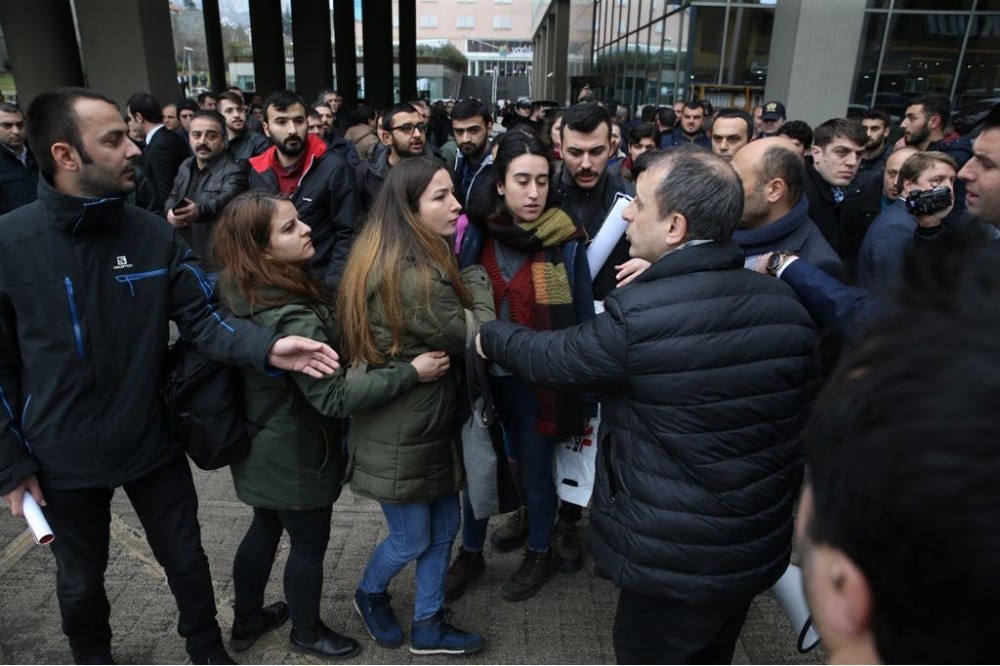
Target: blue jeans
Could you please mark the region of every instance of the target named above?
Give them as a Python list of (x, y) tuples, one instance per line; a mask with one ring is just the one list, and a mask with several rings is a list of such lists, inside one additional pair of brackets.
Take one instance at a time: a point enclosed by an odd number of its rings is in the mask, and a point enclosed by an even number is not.
[[(535, 552), (545, 552), (550, 548), (558, 501), (553, 475), (553, 461), (557, 439), (538, 432), (535, 427), (538, 416), (537, 402), (529, 385), (521, 379), (512, 376), (492, 377), (493, 394), (512, 457), (517, 460), (521, 488), (528, 515), (528, 549)], [(467, 497), (467, 493), (463, 493), (463, 549), (477, 553), (484, 548), (489, 520), (476, 520)]]
[(392, 580), (408, 563), (415, 560), (416, 593), (414, 603), (414, 621), (429, 618), (444, 607), (444, 584), (453, 543), (458, 531), (460, 516), (458, 494), (452, 494), (427, 503), (380, 503), (390, 534), (375, 547), (358, 587), (365, 593), (380, 593), (385, 591)]

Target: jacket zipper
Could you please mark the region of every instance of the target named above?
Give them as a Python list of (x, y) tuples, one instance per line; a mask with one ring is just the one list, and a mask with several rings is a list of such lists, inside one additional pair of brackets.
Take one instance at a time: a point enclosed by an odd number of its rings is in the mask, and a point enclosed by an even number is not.
[(70, 312), (72, 320), (76, 345), (78, 356), (80, 360), (84, 360), (84, 349), (82, 332), (77, 305), (75, 301), (74, 290), (72, 281), (69, 277), (65, 277), (65, 283)]

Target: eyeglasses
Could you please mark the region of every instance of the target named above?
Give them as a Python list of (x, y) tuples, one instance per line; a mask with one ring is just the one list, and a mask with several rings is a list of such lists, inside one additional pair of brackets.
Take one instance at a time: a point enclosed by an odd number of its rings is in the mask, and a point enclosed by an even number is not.
[(426, 134), (429, 127), (427, 123), (421, 123), (415, 124), (411, 123), (407, 123), (402, 125), (391, 128), (386, 128), (390, 131), (399, 131), (407, 135), (412, 135), (416, 129), (422, 134)]

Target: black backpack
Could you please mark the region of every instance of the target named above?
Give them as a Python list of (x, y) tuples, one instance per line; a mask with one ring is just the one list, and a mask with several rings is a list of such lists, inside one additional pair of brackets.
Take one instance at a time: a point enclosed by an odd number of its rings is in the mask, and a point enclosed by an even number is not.
[(166, 376), (161, 392), (167, 408), (170, 438), (176, 450), (184, 450), (199, 468), (213, 471), (248, 456), (252, 440), (283, 404), (292, 397), (292, 387), (269, 404), (262, 414), (249, 423), (244, 412), (239, 367), (212, 360), (203, 354), (190, 342), (179, 340), (168, 350)]

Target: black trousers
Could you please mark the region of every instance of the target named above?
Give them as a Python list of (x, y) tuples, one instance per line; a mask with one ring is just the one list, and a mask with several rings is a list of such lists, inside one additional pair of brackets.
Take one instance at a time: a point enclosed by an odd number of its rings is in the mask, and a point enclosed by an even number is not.
[(692, 606), (663, 598), (644, 595), (622, 589), (620, 593), (613, 628), (613, 643), (618, 664), (730, 664), (751, 600), (736, 605), (718, 606)]
[(265, 589), (269, 578), (282, 532), (287, 530), (290, 540), (290, 549), (283, 575), (284, 591), (293, 625), (296, 629), (308, 631), (318, 622), (323, 582), (323, 563), (330, 535), (332, 506), (322, 508), (308, 511), (282, 511), (254, 508), (253, 521), (237, 550), (233, 565), (234, 609), (237, 614), (249, 614), (260, 609), (263, 605)]
[[(202, 548), (197, 513), (197, 496), (186, 457), (178, 456), (150, 473), (123, 486), (141, 522), (154, 555), (164, 570), (179, 610), (178, 633), (186, 640), (186, 649), (193, 660), (222, 649), (221, 633), (216, 618), (216, 607), (208, 560)], [(56, 536), (51, 546), (57, 564), (57, 591), (63, 628), (76, 662), (82, 662), (109, 652), (111, 639), (110, 608), (104, 586), (104, 575), (108, 564), (110, 533), (110, 503), (115, 489), (106, 488), (62, 490), (42, 487), (48, 504), (44, 512)]]

